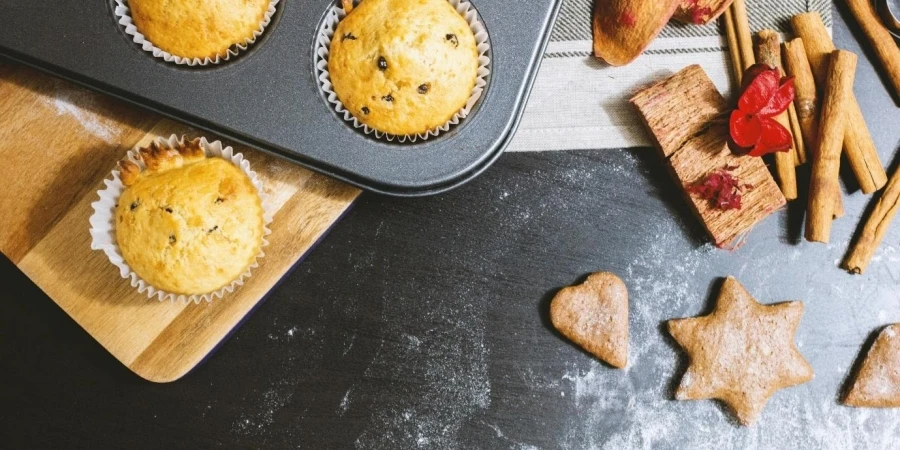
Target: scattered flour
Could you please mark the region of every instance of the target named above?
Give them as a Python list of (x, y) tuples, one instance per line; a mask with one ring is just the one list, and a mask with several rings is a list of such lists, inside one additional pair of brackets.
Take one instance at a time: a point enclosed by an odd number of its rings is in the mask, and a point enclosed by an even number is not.
[(339, 415), (343, 416), (344, 413), (346, 413), (350, 406), (350, 395), (353, 389), (348, 389), (341, 401), (339, 407)]
[(258, 435), (263, 435), (275, 422), (275, 414), (287, 405), (293, 397), (293, 388), (287, 384), (283, 386), (270, 388), (263, 393), (262, 401), (255, 405), (251, 404), (247, 411), (241, 414), (233, 426), (233, 430), (241, 434), (253, 436)]
[(45, 98), (45, 102), (56, 111), (56, 115), (68, 115), (75, 119), (85, 130), (108, 143), (115, 143), (116, 135), (114, 126), (110, 124), (109, 120), (94, 112), (97, 107), (96, 94), (81, 89), (70, 87), (62, 82), (57, 82), (53, 95)]
[[(829, 297), (853, 299), (860, 297), (876, 303), (874, 311), (867, 312), (865, 318), (897, 319), (896, 293), (863, 291), (862, 295), (847, 292), (855, 284), (833, 282), (834, 273), (825, 271), (795, 286), (798, 294), (769, 291), (770, 281), (790, 279), (792, 262), (803, 263), (796, 251), (774, 256), (750, 243), (742, 250), (740, 259), (707, 245), (694, 249), (673, 249), (672, 239), (665, 238), (679, 231), (661, 226), (648, 250), (636, 257), (623, 274), (630, 291), (631, 323), (629, 366), (623, 370), (615, 370), (594, 361), (571, 366), (561, 378), (566, 400), (574, 404), (579, 419), (568, 422), (558, 447), (570, 449), (702, 449), (719, 450), (728, 448), (763, 449), (839, 449), (900, 448), (900, 410), (874, 411), (848, 408), (837, 404), (835, 397), (846, 375), (845, 368), (852, 365), (865, 333), (857, 330), (833, 336), (819, 332), (813, 340), (817, 346), (802, 350), (824, 379), (778, 392), (771, 398), (758, 423), (751, 427), (739, 427), (725, 406), (715, 401), (678, 401), (673, 398), (674, 389), (681, 380), (687, 361), (665, 330), (664, 320), (707, 313), (710, 306), (707, 300), (712, 293), (699, 286), (730, 274), (736, 275), (762, 303), (787, 300), (784, 295), (796, 295), (809, 302), (821, 298), (823, 288)], [(814, 323), (847, 315), (846, 311), (813, 309), (807, 306), (806, 315), (819, 314)], [(820, 251), (830, 256), (842, 252), (846, 245), (838, 244), (833, 249), (806, 247), (805, 252)], [(877, 303), (894, 302), (890, 313), (879, 312)], [(835, 352), (842, 355), (842, 363), (835, 364)], [(805, 336), (802, 321), (798, 347)], [(835, 373), (835, 365), (841, 374), (825, 376), (825, 372)], [(672, 260), (673, 253), (684, 257)]]
[[(454, 449), (460, 447), (459, 430), (479, 411), (487, 409), (491, 403), (487, 361), (488, 353), (485, 343), (484, 318), (479, 309), (483, 307), (473, 286), (456, 285), (446, 286), (430, 281), (408, 291), (421, 293), (414, 298), (399, 298), (386, 301), (382, 314), (393, 319), (382, 321), (394, 328), (385, 331), (395, 339), (382, 341), (359, 387), (378, 406), (368, 419), (368, 424), (354, 444), (358, 449), (415, 448)], [(427, 330), (415, 330), (415, 335), (411, 334), (410, 324), (430, 325)], [(415, 311), (405, 305), (412, 301), (428, 303)], [(473, 300), (463, 304), (446, 300), (453, 297)], [(425, 316), (401, 320), (408, 314), (420, 314), (427, 310)], [(418, 395), (403, 395), (404, 392), (416, 392)]]

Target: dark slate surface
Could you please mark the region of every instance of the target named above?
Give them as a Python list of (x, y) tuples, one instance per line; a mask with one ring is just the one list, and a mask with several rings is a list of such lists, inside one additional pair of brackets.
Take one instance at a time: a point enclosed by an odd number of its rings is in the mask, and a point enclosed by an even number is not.
[[(365, 194), (350, 214), (213, 358), (182, 380), (165, 386), (145, 383), (114, 360), (4, 258), (0, 272), (7, 281), (0, 327), (0, 448), (88, 447), (511, 448), (805, 448), (897, 448), (900, 444), (900, 412), (853, 410), (837, 405), (836, 398), (863, 345), (881, 325), (900, 321), (900, 225), (893, 228), (868, 275), (851, 277), (837, 268), (869, 198), (855, 192), (846, 197), (847, 217), (836, 222), (831, 246), (799, 242), (803, 212), (786, 210), (756, 228), (743, 248), (733, 253), (711, 249), (652, 150), (567, 152), (505, 155), (492, 170), (468, 186), (439, 197), (404, 201)], [(735, 425), (715, 402), (677, 402), (670, 393), (687, 363), (660, 326), (665, 319), (708, 312), (712, 293), (725, 275), (736, 275), (760, 301), (804, 300), (806, 311), (796, 341), (817, 372), (814, 382), (775, 394), (757, 426), (746, 430)], [(548, 325), (547, 305), (554, 292), (598, 269), (621, 274), (631, 290), (631, 364), (627, 370), (609, 369), (562, 339)], [(892, 160), (900, 138), (900, 113), (868, 62), (862, 60), (856, 90), (885, 160)], [(841, 47), (859, 50), (849, 31), (839, 24), (835, 35)]]

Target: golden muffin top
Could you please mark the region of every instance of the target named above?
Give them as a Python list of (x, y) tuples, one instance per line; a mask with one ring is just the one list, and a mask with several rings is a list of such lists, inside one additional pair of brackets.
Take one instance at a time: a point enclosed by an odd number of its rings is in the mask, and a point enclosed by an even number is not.
[(258, 30), (268, 8), (270, 0), (129, 0), (128, 4), (134, 24), (139, 32), (157, 47), (174, 55), (189, 58), (212, 58), (225, 56), (232, 45), (243, 44), (253, 37), (253, 32)]
[(264, 220), (261, 199), (250, 178), (230, 161), (216, 157), (207, 158), (197, 139), (175, 149), (165, 149), (155, 143), (139, 152), (146, 167), (143, 171), (138, 165), (128, 161), (120, 163), (122, 183), (126, 186), (116, 207), (115, 227), (117, 244), (125, 260), (134, 272), (152, 286), (174, 294), (195, 295), (210, 293), (226, 286), (246, 272), (259, 255), (264, 233)]
[(465, 106), (474, 89), (479, 63), (477, 46), (474, 35), (469, 25), (447, 0), (364, 0), (338, 24), (331, 43), (328, 67), (334, 91), (345, 106), (359, 121), (377, 130), (394, 135), (413, 135), (427, 132), (443, 125)]

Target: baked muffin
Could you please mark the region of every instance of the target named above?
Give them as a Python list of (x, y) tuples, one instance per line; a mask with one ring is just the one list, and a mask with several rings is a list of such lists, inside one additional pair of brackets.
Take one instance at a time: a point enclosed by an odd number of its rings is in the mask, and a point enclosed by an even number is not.
[(447, 0), (363, 0), (337, 25), (329, 51), (328, 68), (334, 92), (352, 115), (371, 128), (393, 135), (412, 135), (424, 133), (443, 125), (465, 106), (475, 87), (479, 62), (475, 37), (468, 23)]
[(243, 45), (249, 40), (254, 38), (254, 32), (258, 31), (267, 11), (271, 0), (128, 0), (128, 4), (134, 24), (138, 31), (155, 46), (176, 56), (201, 59), (227, 56), (228, 49), (235, 45)]
[(157, 289), (176, 294), (195, 295), (210, 293), (224, 287), (247, 271), (260, 253), (264, 231), (264, 215), (260, 197), (248, 176), (239, 168), (225, 159), (216, 157), (207, 158), (197, 139), (175, 149), (162, 148), (155, 143), (138, 151), (146, 167), (142, 172), (139, 166), (129, 161), (120, 162), (121, 179), (125, 189), (120, 196), (115, 212), (115, 232), (117, 244), (125, 261), (138, 276)]

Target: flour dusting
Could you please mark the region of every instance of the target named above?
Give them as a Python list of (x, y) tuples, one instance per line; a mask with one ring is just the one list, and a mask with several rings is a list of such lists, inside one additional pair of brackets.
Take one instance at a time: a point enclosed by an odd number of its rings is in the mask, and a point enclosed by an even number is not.
[[(716, 276), (735, 275), (762, 304), (794, 299), (815, 302), (824, 293), (849, 299), (858, 294), (876, 304), (872, 316), (879, 315), (878, 303), (897, 299), (897, 293), (887, 296), (861, 288), (862, 293), (849, 294), (846, 287), (833, 282), (834, 273), (825, 271), (796, 285), (796, 292), (774, 292), (769, 290), (770, 280), (791, 276), (792, 262), (798, 259), (796, 252), (764, 254), (751, 244), (740, 250), (740, 257), (705, 245), (694, 249), (676, 249), (677, 244), (668, 237), (680, 233), (669, 223), (652, 234), (652, 244), (628, 265), (623, 277), (630, 290), (631, 327), (629, 367), (617, 371), (594, 360), (570, 368), (562, 376), (563, 388), (572, 395), (562, 397), (574, 403), (578, 416), (569, 422), (558, 447), (576, 449), (657, 449), (682, 448), (720, 450), (728, 448), (765, 449), (803, 448), (834, 449), (898, 448), (900, 444), (900, 410), (873, 411), (848, 408), (838, 404), (835, 398), (843, 380), (819, 380), (777, 392), (769, 401), (759, 422), (751, 427), (739, 427), (728, 409), (717, 401), (680, 401), (673, 398), (673, 390), (680, 383), (691, 383), (690, 378), (682, 380), (687, 360), (665, 331), (664, 322), (669, 319), (709, 313), (708, 297), (715, 292), (702, 289), (705, 282), (712, 288)], [(797, 344), (818, 372), (835, 371), (835, 365), (822, 367), (821, 360), (832, 361), (836, 352), (845, 355), (837, 370), (851, 366), (856, 357), (851, 342), (861, 346), (861, 337), (813, 329), (805, 330), (802, 322)], [(821, 314), (824, 318), (849, 315), (843, 311), (825, 311), (807, 306), (806, 314)], [(805, 250), (837, 256), (846, 246), (837, 245), (833, 248), (812, 247)], [(807, 332), (815, 335), (816, 346), (801, 347)], [(891, 318), (897, 317), (895, 306)]]
[(97, 102), (95, 94), (79, 89), (71, 88), (58, 83), (53, 95), (45, 99), (46, 103), (55, 110), (57, 115), (68, 115), (75, 119), (86, 131), (108, 143), (115, 143), (117, 137), (114, 126), (109, 123), (107, 119), (92, 111), (97, 108)]
[(275, 422), (275, 414), (289, 403), (293, 396), (293, 390), (289, 385), (284, 386), (274, 387), (267, 390), (263, 393), (262, 401), (256, 404), (251, 404), (247, 411), (241, 414), (233, 426), (233, 430), (241, 434), (253, 436), (264, 434)]
[[(358, 449), (404, 448), (426, 448), (449, 449), (459, 448), (459, 430), (478, 412), (489, 408), (491, 390), (487, 366), (488, 351), (485, 345), (484, 319), (480, 309), (482, 300), (472, 286), (443, 286), (431, 281), (408, 291), (420, 293), (414, 298), (398, 298), (386, 303), (384, 314), (396, 320), (383, 320), (392, 327), (387, 332), (393, 339), (383, 341), (365, 375), (361, 389), (371, 396), (378, 407), (369, 418), (367, 427), (354, 443)], [(425, 315), (401, 320), (414, 311), (426, 311)], [(421, 310), (408, 308), (408, 304), (413, 301), (423, 303)], [(427, 324), (428, 329), (412, 331), (410, 325)], [(466, 303), (453, 302), (448, 299), (468, 299)]]

